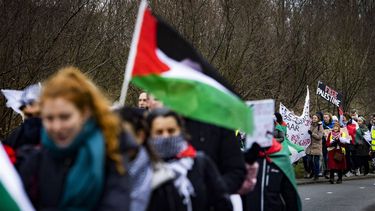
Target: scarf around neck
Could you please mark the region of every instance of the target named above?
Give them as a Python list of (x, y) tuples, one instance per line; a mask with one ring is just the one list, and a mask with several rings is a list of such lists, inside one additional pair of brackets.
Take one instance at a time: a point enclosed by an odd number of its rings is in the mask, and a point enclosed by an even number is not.
[(191, 182), (188, 177), (188, 172), (192, 169), (194, 164), (194, 160), (196, 153), (195, 149), (184, 139), (182, 135), (165, 138), (161, 137), (151, 139), (149, 143), (150, 143), (157, 153), (162, 159), (167, 161), (166, 166), (173, 171), (175, 175), (174, 184), (179, 194), (179, 195), (183, 197), (183, 202), (186, 206), (188, 211), (192, 211), (192, 205), (191, 196), (195, 196), (194, 188)]
[(70, 167), (66, 177), (62, 197), (60, 201), (59, 208), (63, 210), (92, 210), (99, 199), (103, 188), (104, 178), (104, 168), (105, 152), (104, 137), (99, 127), (93, 119), (89, 119), (84, 124), (80, 132), (69, 146), (62, 148), (56, 145), (52, 139), (48, 135), (44, 127), (41, 134), (43, 147), (50, 151), (53, 156), (63, 158), (75, 156), (74, 164)]

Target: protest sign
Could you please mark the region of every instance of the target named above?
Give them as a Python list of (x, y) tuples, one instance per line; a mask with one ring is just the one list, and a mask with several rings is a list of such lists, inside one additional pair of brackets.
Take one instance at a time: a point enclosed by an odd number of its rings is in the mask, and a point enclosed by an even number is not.
[(254, 142), (258, 143), (262, 147), (267, 147), (272, 145), (272, 141), (274, 126), (273, 120), (274, 114), (275, 101), (271, 99), (266, 99), (268, 100), (248, 101), (247, 100), (246, 104), (253, 109), (253, 114), (257, 124), (254, 124), (254, 131), (252, 135), (247, 135), (246, 140), (246, 149), (249, 149)]
[(319, 81), (318, 80), (318, 85), (317, 89), (316, 94), (320, 96), (329, 102), (333, 104), (337, 107), (341, 107), (342, 105), (343, 97), (344, 96), (330, 87), (324, 84), (323, 82)]

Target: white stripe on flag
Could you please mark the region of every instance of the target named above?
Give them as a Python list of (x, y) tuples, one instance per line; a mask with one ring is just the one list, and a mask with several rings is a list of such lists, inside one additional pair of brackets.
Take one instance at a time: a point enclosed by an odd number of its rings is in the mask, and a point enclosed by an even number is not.
[(29, 200), (23, 188), (23, 186), (18, 174), (11, 163), (1, 143), (0, 144), (0, 164), (1, 168), (0, 173), (0, 180), (5, 189), (7, 190), (9, 194), (17, 204), (22, 211), (31, 211), (35, 210)]
[(305, 151), (303, 151), (299, 153), (298, 152), (295, 148), (289, 145), (288, 146), (289, 150), (291, 154), (290, 156), (290, 160), (292, 164), (293, 163), (297, 161), (301, 158), (305, 156), (305, 154), (306, 156)]
[(156, 52), (157, 55), (160, 60), (171, 68), (168, 72), (164, 72), (160, 75), (167, 78), (170, 78), (192, 80), (206, 84), (215, 88), (225, 93), (227, 93), (233, 95), (235, 95), (228, 90), (228, 89), (218, 82), (210, 77), (188, 66), (174, 60), (170, 58), (159, 49), (157, 49)]

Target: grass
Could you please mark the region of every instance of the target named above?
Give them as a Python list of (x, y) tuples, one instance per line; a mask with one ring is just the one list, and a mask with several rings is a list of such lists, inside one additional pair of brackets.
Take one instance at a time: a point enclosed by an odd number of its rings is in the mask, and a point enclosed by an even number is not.
[(304, 169), (302, 159), (300, 161), (293, 165), (295, 173), (297, 179), (300, 179), (304, 177)]

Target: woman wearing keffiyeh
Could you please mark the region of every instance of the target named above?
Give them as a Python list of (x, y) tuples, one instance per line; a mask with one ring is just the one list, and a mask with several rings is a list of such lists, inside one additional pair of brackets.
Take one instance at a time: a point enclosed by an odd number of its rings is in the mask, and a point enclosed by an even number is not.
[(155, 109), (148, 115), (147, 120), (150, 130), (150, 137), (148, 141), (162, 160), (166, 163), (166, 167), (173, 172), (174, 176), (173, 183), (181, 200), (173, 203), (169, 200), (168, 194), (162, 196), (158, 195), (157, 197), (153, 194), (150, 201), (149, 207), (152, 210), (159, 210), (167, 204), (182, 203), (184, 207), (177, 210), (185, 210), (189, 211), (196, 210), (233, 210), (229, 200), (225, 185), (214, 163), (206, 156), (202, 153), (195, 150), (193, 146), (188, 143), (182, 120), (175, 112), (165, 109)]
[(342, 179), (343, 169), (344, 171), (346, 167), (345, 150), (345, 144), (348, 144), (350, 141), (347, 134), (340, 132), (340, 126), (338, 122), (336, 122), (331, 133), (328, 135), (326, 143), (327, 148), (328, 152), (328, 168), (330, 171), (330, 183), (333, 184), (334, 182), (334, 173), (337, 172), (338, 176), (337, 184), (338, 184), (342, 183)]

